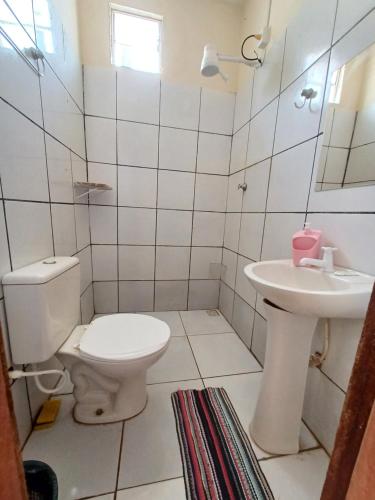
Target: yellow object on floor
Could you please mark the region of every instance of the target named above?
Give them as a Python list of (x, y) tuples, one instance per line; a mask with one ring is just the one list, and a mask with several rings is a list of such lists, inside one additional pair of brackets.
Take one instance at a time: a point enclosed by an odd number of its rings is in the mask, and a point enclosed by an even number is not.
[(42, 407), (36, 420), (34, 429), (37, 430), (43, 429), (51, 427), (54, 423), (58, 415), (60, 409), (61, 403), (61, 399), (52, 399), (45, 401)]

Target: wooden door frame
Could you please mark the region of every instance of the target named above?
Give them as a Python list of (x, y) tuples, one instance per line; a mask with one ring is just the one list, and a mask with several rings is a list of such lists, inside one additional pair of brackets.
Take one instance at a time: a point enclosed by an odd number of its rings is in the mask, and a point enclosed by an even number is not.
[(0, 424), (0, 495), (3, 500), (27, 500), (26, 488), (18, 434), (10, 388), (2, 333), (0, 324)]
[[(344, 403), (339, 425), (336, 435), (334, 447), (321, 497), (321, 500), (345, 500), (369, 419), (375, 399), (375, 286), (374, 286), (356, 356), (349, 383), (348, 389)], [(375, 477), (374, 479), (374, 490), (375, 488)]]

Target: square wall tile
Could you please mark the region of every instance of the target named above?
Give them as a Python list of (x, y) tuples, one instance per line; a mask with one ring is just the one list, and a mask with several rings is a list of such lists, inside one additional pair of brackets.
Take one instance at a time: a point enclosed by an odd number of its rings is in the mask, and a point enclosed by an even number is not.
[(225, 225), (224, 242), (224, 246), (229, 249), (233, 251), (237, 252), (239, 243), (240, 228), (241, 222), (241, 214), (237, 213), (227, 213), (225, 216)]
[(336, 41), (342, 36), (350, 29), (368, 12), (375, 6), (373, 0), (361, 0), (361, 2), (357, 2), (354, 0), (339, 0), (338, 5), (335, 25), (334, 36), (334, 41)]
[[(318, 134), (321, 109), (323, 101), (328, 62), (328, 55), (325, 55), (312, 66), (281, 94), (279, 104), (279, 109), (277, 121), (274, 150), (276, 153), (286, 149), (315, 136)], [(302, 99), (300, 96), (302, 89), (312, 87), (318, 94), (312, 101), (312, 106), (313, 112), (310, 111), (309, 106), (305, 106), (298, 110), (293, 103), (300, 103)]]
[(195, 193), (195, 203), (194, 207), (196, 210), (224, 212), (226, 207), (227, 193), (228, 180), (226, 176), (222, 176), (201, 174), (197, 174)]
[(297, 78), (310, 66), (329, 48), (332, 38), (335, 19), (336, 7), (336, 2), (332, 2), (328, 3), (324, 0), (317, 0), (314, 5), (314, 9), (312, 9), (308, 2), (301, 3), (296, 15), (291, 20), (288, 24), (286, 40), (282, 82), (282, 88), (284, 88)]
[(205, 88), (203, 88), (202, 91), (199, 129), (203, 131), (231, 135), (233, 128), (233, 120), (235, 101), (235, 94), (226, 92), (221, 92)]
[[(75, 153), (71, 152), (71, 156), (72, 176), (73, 182), (85, 182), (88, 180), (87, 173), (86, 165), (86, 161), (79, 157)], [(88, 196), (83, 196), (77, 200), (77, 193), (72, 192), (75, 196), (74, 201), (79, 204), (88, 204)]]
[(31, 425), (32, 425), (30, 412), (27, 392), (26, 379), (24, 378), (16, 381), (11, 387), (11, 392), (18, 433), (19, 438), (21, 447), (23, 446), (28, 436), (31, 431)]
[(157, 171), (153, 169), (120, 166), (118, 166), (118, 204), (120, 205), (134, 207), (145, 207), (154, 208), (156, 207), (157, 185)]
[(151, 311), (153, 310), (154, 294), (154, 281), (119, 281), (119, 308), (120, 312), (134, 312)]
[(89, 246), (75, 255), (78, 257), (80, 264), (80, 272), (81, 290), (82, 294), (92, 282), (92, 268), (91, 251)]
[(255, 314), (254, 323), (253, 333), (251, 345), (251, 350), (256, 357), (259, 362), (264, 366), (265, 356), (266, 351), (267, 329), (267, 323), (265, 319), (261, 315), (256, 312)]
[[(323, 244), (327, 246), (333, 246), (338, 248), (334, 256), (336, 265), (347, 267), (371, 274), (375, 274), (375, 263), (373, 257), (373, 253), (375, 234), (375, 214), (309, 214), (307, 220), (312, 223), (312, 227), (317, 227), (323, 231)], [(364, 245), (364, 235), (366, 235), (365, 243)]]
[(244, 191), (239, 188), (239, 185), (244, 183), (244, 171), (240, 171), (233, 174), (229, 176), (228, 181), (228, 188), (227, 203), (226, 212), (241, 212), (244, 193)]
[(156, 249), (156, 280), (183, 280), (189, 278), (190, 248), (188, 247), (166, 247), (158, 246)]
[(162, 82), (161, 87), (161, 97), (160, 120), (160, 125), (189, 129), (194, 130), (198, 129), (199, 112), (200, 102), (200, 87), (189, 87), (170, 83)]
[(193, 207), (195, 174), (182, 172), (159, 171), (158, 184), (158, 208), (180, 209), (185, 210), (191, 210)]
[(96, 163), (88, 163), (88, 182), (97, 182), (106, 184), (112, 187), (112, 190), (96, 192), (90, 194), (90, 203), (102, 205), (117, 205), (117, 166), (113, 165)]
[(113, 313), (118, 312), (118, 282), (111, 281), (109, 282), (93, 282), (94, 298), (94, 308), (96, 314), (105, 313)]
[(119, 244), (151, 245), (155, 245), (156, 215), (156, 210), (152, 209), (132, 208), (119, 208), (118, 211), (118, 239)]
[(157, 236), (156, 241), (158, 245), (165, 245), (188, 246), (191, 244), (192, 218), (193, 212), (187, 211), (159, 210), (157, 212)]
[(253, 262), (251, 260), (239, 255), (237, 263), (237, 269), (235, 289), (236, 293), (250, 305), (255, 309), (256, 296), (256, 292), (254, 288), (247, 277), (244, 272), (245, 267)]
[(118, 119), (154, 124), (159, 124), (160, 79), (159, 75), (120, 67), (117, 71), (117, 115)]
[(319, 370), (315, 368), (309, 368), (306, 387), (303, 412), (303, 418), (319, 440), (330, 453), (333, 449), (334, 441), (345, 397), (345, 393), (334, 384)]
[(249, 123), (243, 127), (233, 135), (232, 144), (231, 156), (230, 169), (230, 173), (236, 172), (244, 168), (246, 162), (247, 148), (249, 132)]
[(2, 118), (0, 125), (0, 171), (3, 193), (4, 197), (15, 199), (43, 201), (49, 201), (47, 172), (44, 143), (44, 135), (42, 130), (2, 100), (0, 103), (0, 114)]
[(155, 247), (151, 246), (118, 246), (119, 258), (119, 280), (154, 280), (155, 260)]
[(241, 68), (244, 76), (243, 81), (239, 82), (239, 88), (236, 94), (234, 117), (234, 123), (233, 132), (237, 132), (243, 125), (249, 121), (250, 117), (250, 113), (252, 98), (253, 80), (255, 71), (254, 68), (246, 67)]
[(188, 171), (194, 172), (196, 169), (197, 145), (198, 133), (194, 131), (177, 129), (174, 128), (160, 127), (159, 150), (159, 168), (162, 169)]
[(239, 252), (245, 256), (255, 261), (259, 260), (261, 252), (265, 215), (260, 213), (244, 213), (242, 216), (240, 233)]
[(242, 210), (244, 212), (260, 212), (264, 211), (266, 206), (269, 177), (271, 160), (269, 159), (245, 169), (245, 176), (244, 181), (247, 185), (246, 191), (244, 192)]
[(88, 161), (103, 163), (109, 163), (116, 164), (116, 121), (112, 119), (100, 118), (85, 116), (86, 130), (87, 157)]
[(84, 248), (90, 244), (90, 230), (89, 211), (89, 207), (86, 205), (74, 205), (75, 215), (76, 233), (77, 249), (80, 250)]
[(5, 302), (2, 298), (0, 301), (0, 325), (2, 337), (3, 346), (5, 355), (6, 367), (9, 369), (12, 365), (10, 346), (9, 336), (8, 332), (6, 316), (5, 309)]
[(90, 218), (91, 240), (92, 244), (117, 244), (117, 208), (115, 207), (96, 206), (92, 205), (90, 208)]
[(190, 279), (220, 279), (220, 273), (222, 257), (222, 249), (213, 247), (193, 247), (191, 250)]
[(155, 311), (174, 311), (185, 310), (187, 307), (188, 281), (155, 281)]
[(114, 281), (118, 279), (117, 266), (117, 245), (92, 245), (92, 254), (93, 276), (93, 281)]
[(271, 156), (272, 155), (276, 121), (278, 102), (277, 98), (251, 120), (250, 125), (249, 139), (247, 153), (247, 158), (246, 162), (248, 166), (259, 162)]
[(198, 142), (197, 171), (203, 173), (210, 173), (215, 174), (228, 175), (232, 140), (230, 136), (219, 135), (217, 134), (200, 132)]
[(116, 72), (114, 68), (107, 68), (84, 65), (84, 86), (85, 108), (85, 113), (89, 115), (94, 115), (99, 117), (116, 118)]
[(118, 121), (117, 126), (118, 163), (124, 165), (157, 168), (158, 164), (158, 138), (159, 130), (158, 126), (132, 122)]
[(303, 228), (305, 218), (305, 214), (283, 213), (268, 213), (266, 216), (261, 260), (287, 259), (291, 258), (291, 242), (293, 234)]
[(316, 140), (314, 139), (295, 147), (275, 156), (272, 160), (272, 164), (268, 195), (267, 210), (278, 212), (297, 212), (306, 210), (314, 161)]
[(220, 280), (205, 280), (190, 280), (189, 292), (188, 305), (188, 310), (201, 309), (214, 309), (218, 308), (219, 302), (219, 296)]
[(46, 148), (48, 171), (49, 182), (51, 198), (51, 202), (60, 202), (73, 203), (73, 186), (70, 151), (64, 146), (46, 134), (45, 138), (46, 142)]
[(220, 311), (226, 319), (230, 322), (232, 321), (233, 308), (234, 296), (234, 291), (224, 283), (221, 281), (220, 286), (219, 307)]
[(94, 300), (93, 287), (91, 284), (82, 295), (81, 298), (81, 324), (85, 325), (90, 323), (94, 315)]
[(224, 248), (223, 250), (222, 265), (221, 276), (221, 280), (233, 289), (234, 289), (235, 285), (236, 278), (237, 260), (237, 254), (231, 251)]
[(254, 80), (253, 94), (251, 114), (253, 116), (274, 99), (278, 94), (280, 90), (281, 78), (285, 40), (286, 31), (283, 31), (276, 39), (272, 38), (270, 43), (267, 48), (263, 60), (262, 66), (255, 71)]
[(239, 295), (235, 294), (233, 310), (233, 318), (232, 323), (234, 328), (246, 346), (250, 349), (253, 330), (254, 315), (255, 313), (254, 311)]
[(51, 204), (51, 210), (55, 255), (60, 256), (72, 256), (77, 250), (75, 221), (74, 205), (56, 204)]
[(10, 248), (13, 269), (17, 269), (42, 259), (53, 255), (53, 248), (52, 233), (50, 209), (48, 204), (6, 201), (5, 206)]
[(219, 213), (201, 212), (195, 211), (193, 218), (193, 231), (192, 244), (196, 246), (223, 246), (225, 218), (225, 213)]
[[(10, 257), (9, 253), (7, 235), (5, 222), (4, 211), (2, 203), (0, 205), (0, 282), (4, 275), (11, 270), (10, 261)], [(0, 285), (0, 297), (2, 296), (1, 287)]]

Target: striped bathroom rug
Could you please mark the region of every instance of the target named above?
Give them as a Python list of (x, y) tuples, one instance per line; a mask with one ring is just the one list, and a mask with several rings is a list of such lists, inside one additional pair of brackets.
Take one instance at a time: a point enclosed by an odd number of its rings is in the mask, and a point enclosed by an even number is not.
[(274, 498), (267, 482), (261, 470), (246, 434), (242, 427), (226, 392), (223, 388), (208, 388), (203, 390), (180, 390), (172, 394), (172, 400), (183, 465), (186, 491), (188, 500), (269, 500)]

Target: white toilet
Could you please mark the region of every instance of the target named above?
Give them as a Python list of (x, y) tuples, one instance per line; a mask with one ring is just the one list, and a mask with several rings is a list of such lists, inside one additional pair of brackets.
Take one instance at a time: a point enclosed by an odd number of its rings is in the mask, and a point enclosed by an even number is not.
[(56, 355), (69, 371), (74, 385), (74, 396), (76, 400), (74, 415), (77, 421), (91, 424), (113, 422), (130, 418), (142, 411), (147, 402), (146, 381), (147, 369), (157, 361), (167, 349), (170, 338), (170, 329), (166, 323), (150, 316), (134, 314), (114, 314), (97, 318), (89, 325), (76, 326), (79, 322), (80, 280), (79, 263), (76, 257), (52, 257), (4, 275), (3, 281), (12, 357), (15, 364), (40, 363)]

